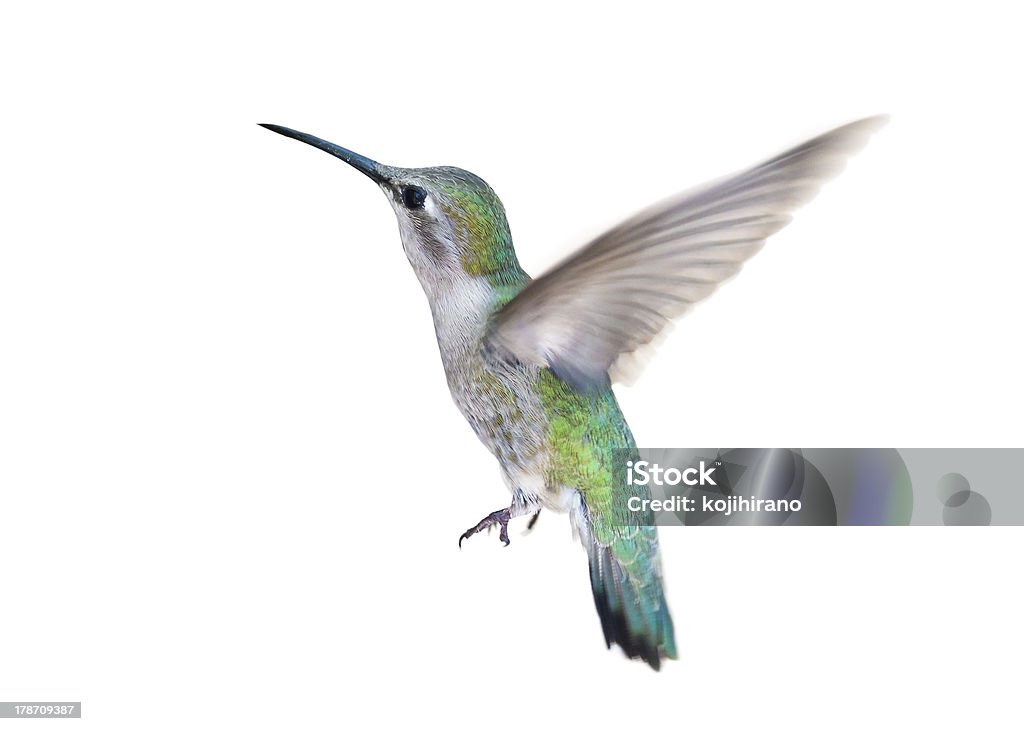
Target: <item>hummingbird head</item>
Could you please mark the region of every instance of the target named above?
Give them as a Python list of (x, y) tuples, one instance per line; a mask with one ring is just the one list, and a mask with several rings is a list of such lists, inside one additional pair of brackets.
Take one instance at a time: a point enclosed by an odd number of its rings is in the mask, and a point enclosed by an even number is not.
[(526, 276), (518, 264), (502, 203), (490, 186), (479, 177), (465, 170), (449, 166), (408, 169), (384, 165), (322, 139), (277, 125), (263, 124), (265, 128), (311, 145), (345, 161), (375, 182), (386, 193), (398, 220), (403, 248), (425, 291), (432, 300), (470, 285), (486, 282), (495, 288), (522, 283)]

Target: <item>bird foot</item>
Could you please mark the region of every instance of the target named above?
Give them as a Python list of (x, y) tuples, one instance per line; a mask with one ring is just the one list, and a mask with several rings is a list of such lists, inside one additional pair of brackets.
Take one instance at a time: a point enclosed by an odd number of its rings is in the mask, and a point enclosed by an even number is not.
[(529, 534), (534, 528), (537, 522), (541, 512), (540, 510), (537, 510), (531, 517), (527, 524), (525, 531), (525, 534)]
[(464, 532), (459, 539), (459, 547), (461, 548), (462, 542), (466, 539), (482, 531), (487, 530), (495, 526), (500, 526), (499, 538), (506, 547), (511, 543), (508, 536), (508, 523), (511, 517), (509, 508), (505, 508), (491, 513), (483, 519), (475, 526)]

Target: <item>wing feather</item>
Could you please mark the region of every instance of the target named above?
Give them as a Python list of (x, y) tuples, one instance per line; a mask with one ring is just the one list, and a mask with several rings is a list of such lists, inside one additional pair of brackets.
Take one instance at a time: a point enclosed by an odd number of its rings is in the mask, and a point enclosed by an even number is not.
[(548, 368), (580, 389), (607, 383), (611, 372), (634, 351), (655, 339), (669, 322), (712, 293), (762, 247), (766, 239), (789, 223), (792, 211), (810, 200), (824, 182), (838, 173), (849, 159), (885, 121), (885, 117), (873, 117), (848, 124), (816, 137), (757, 166), (657, 204), (603, 234), (536, 279), (494, 316), (489, 336), (490, 344), (504, 349), (518, 359)]

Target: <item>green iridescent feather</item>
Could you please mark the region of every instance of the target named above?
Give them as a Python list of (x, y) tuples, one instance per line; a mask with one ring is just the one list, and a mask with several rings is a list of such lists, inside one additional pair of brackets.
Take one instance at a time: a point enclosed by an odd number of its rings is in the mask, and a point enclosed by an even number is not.
[(617, 450), (635, 453), (636, 446), (610, 386), (591, 392), (578, 392), (546, 368), (540, 374), (539, 393), (549, 424), (549, 446), (552, 455), (547, 478), (550, 483), (574, 486), (583, 497), (589, 518), (590, 536), (583, 536), (589, 554), (592, 588), (608, 646), (617, 642), (631, 657), (642, 657), (656, 669), (662, 656), (676, 658), (673, 626), (662, 588), (656, 529), (650, 514), (630, 511), (626, 504), (630, 496), (649, 497), (645, 488), (628, 487), (615, 479), (614, 462)]

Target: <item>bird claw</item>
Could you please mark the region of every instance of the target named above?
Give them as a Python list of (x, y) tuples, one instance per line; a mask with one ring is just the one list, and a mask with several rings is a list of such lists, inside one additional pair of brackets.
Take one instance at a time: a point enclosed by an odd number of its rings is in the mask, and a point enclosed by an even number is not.
[(499, 538), (506, 547), (511, 543), (508, 536), (508, 523), (510, 519), (510, 509), (506, 508), (494, 512), (490, 514), (483, 519), (475, 526), (467, 530), (460, 536), (459, 543), (460, 549), (463, 541), (480, 532), (485, 530), (489, 530), (496, 525), (500, 526)]

